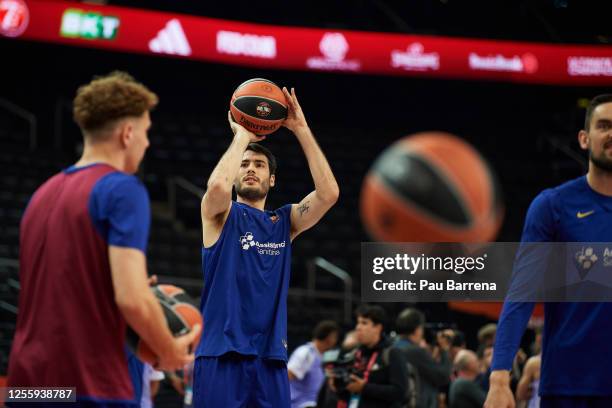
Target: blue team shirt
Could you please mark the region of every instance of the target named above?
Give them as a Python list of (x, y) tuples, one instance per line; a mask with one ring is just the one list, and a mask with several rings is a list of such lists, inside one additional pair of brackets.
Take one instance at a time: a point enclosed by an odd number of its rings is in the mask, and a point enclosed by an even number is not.
[[(540, 386), (540, 395), (588, 395), (607, 396), (612, 395), (612, 356), (609, 349), (612, 344), (612, 303), (551, 303), (545, 303), (545, 318)], [(528, 211), (521, 242), (609, 242), (612, 251), (612, 197), (604, 196), (592, 190), (583, 176), (555, 188), (544, 191), (535, 198)], [(497, 332), (492, 369), (510, 369), (515, 355), (534, 306), (532, 302), (506, 302), (501, 313)], [(591, 212), (588, 216), (578, 217), (578, 212), (585, 214)]]
[(290, 225), (291, 203), (273, 211), (262, 211), (237, 202), (232, 202), (229, 214), (218, 240), (212, 247), (202, 249), (202, 265), (204, 277), (204, 286), (202, 294), (201, 309), (204, 319), (204, 331), (195, 355), (215, 357), (231, 352), (287, 361), (287, 319), (286, 302), (290, 277), (291, 256)]
[[(106, 242), (110, 245), (133, 248), (146, 252), (150, 226), (150, 201), (146, 188), (137, 177), (119, 171), (110, 173), (99, 180), (93, 187), (88, 204), (89, 211), (93, 224)], [(64, 171), (69, 174), (83, 169), (90, 166), (78, 168), (73, 166)], [(99, 164), (91, 164), (95, 166)]]

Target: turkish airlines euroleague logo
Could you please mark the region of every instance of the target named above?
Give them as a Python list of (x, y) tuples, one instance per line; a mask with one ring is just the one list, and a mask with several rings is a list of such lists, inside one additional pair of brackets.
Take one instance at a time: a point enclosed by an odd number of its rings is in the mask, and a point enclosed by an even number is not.
[(261, 102), (257, 105), (256, 110), (256, 114), (261, 117), (266, 117), (271, 113), (272, 109), (270, 105), (266, 102)]
[(345, 59), (350, 48), (349, 44), (345, 36), (341, 33), (325, 33), (320, 41), (319, 46), (322, 56), (309, 57), (306, 62), (307, 67), (313, 69), (329, 70), (352, 71), (359, 71), (361, 67), (361, 61), (354, 59)]
[(25, 31), (29, 22), (29, 11), (24, 1), (22, 0), (0, 0), (0, 34), (9, 37), (17, 37)]

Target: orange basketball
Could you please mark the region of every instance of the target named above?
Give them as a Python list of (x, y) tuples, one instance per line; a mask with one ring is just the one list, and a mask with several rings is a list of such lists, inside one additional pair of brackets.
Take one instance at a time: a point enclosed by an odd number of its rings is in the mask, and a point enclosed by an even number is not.
[(374, 163), (364, 180), (361, 193), (361, 217), (365, 228), (372, 238), (378, 241), (395, 242), (485, 242), (495, 239), (503, 218), (503, 208), (499, 186), (493, 173), (479, 153), (470, 145), (454, 135), (441, 132), (426, 132), (403, 138), (385, 150)]
[[(195, 324), (199, 324), (203, 329), (203, 318), (193, 299), (180, 288), (172, 285), (161, 284), (151, 287), (151, 289), (162, 307), (169, 328), (172, 334), (176, 337), (187, 333), (192, 329)], [(128, 344), (132, 349), (135, 354), (141, 361), (154, 365), (157, 361), (157, 356), (146, 342), (140, 339), (138, 335), (130, 328), (128, 331)], [(198, 343), (201, 336), (202, 330), (194, 344)]]
[(276, 131), (287, 117), (287, 102), (284, 94), (280, 88), (274, 82), (260, 78), (255, 78), (242, 83), (233, 93), (230, 103), (230, 109), (233, 119), (250, 131), (258, 135), (266, 135)]

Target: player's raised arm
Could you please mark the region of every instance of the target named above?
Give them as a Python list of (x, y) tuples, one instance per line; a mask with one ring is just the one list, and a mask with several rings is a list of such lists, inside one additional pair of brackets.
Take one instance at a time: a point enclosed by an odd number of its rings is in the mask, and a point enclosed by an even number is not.
[(288, 104), (288, 116), (283, 125), (293, 132), (297, 138), (306, 156), (315, 187), (314, 191), (310, 193), (297, 204), (293, 205), (291, 213), (291, 239), (293, 239), (303, 231), (308, 229), (315, 225), (339, 198), (339, 188), (328, 162), (309, 128), (293, 87), (290, 94), (287, 88), (283, 88)]
[(207, 190), (203, 197), (201, 204), (201, 214), (203, 221), (213, 219), (226, 213), (229, 209), (231, 198), (233, 182), (239, 170), (242, 157), (245, 150), (250, 142), (256, 142), (265, 139), (265, 137), (260, 137), (250, 132), (240, 125), (233, 121), (230, 113), (228, 111), (228, 118), (234, 137), (229, 147), (216, 166), (211, 174), (207, 183)]

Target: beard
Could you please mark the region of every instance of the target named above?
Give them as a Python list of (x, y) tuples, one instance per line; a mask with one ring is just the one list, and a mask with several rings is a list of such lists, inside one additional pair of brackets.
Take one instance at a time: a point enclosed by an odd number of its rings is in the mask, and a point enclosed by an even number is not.
[(242, 183), (238, 182), (235, 184), (235, 188), (237, 195), (247, 200), (251, 201), (255, 201), (263, 199), (266, 197), (269, 190), (269, 184), (262, 181), (261, 183), (261, 187), (251, 186), (247, 186)]
[(599, 169), (612, 174), (612, 158), (606, 157), (604, 150), (599, 156), (595, 156), (592, 151), (592, 149), (589, 149), (589, 159), (592, 164)]

